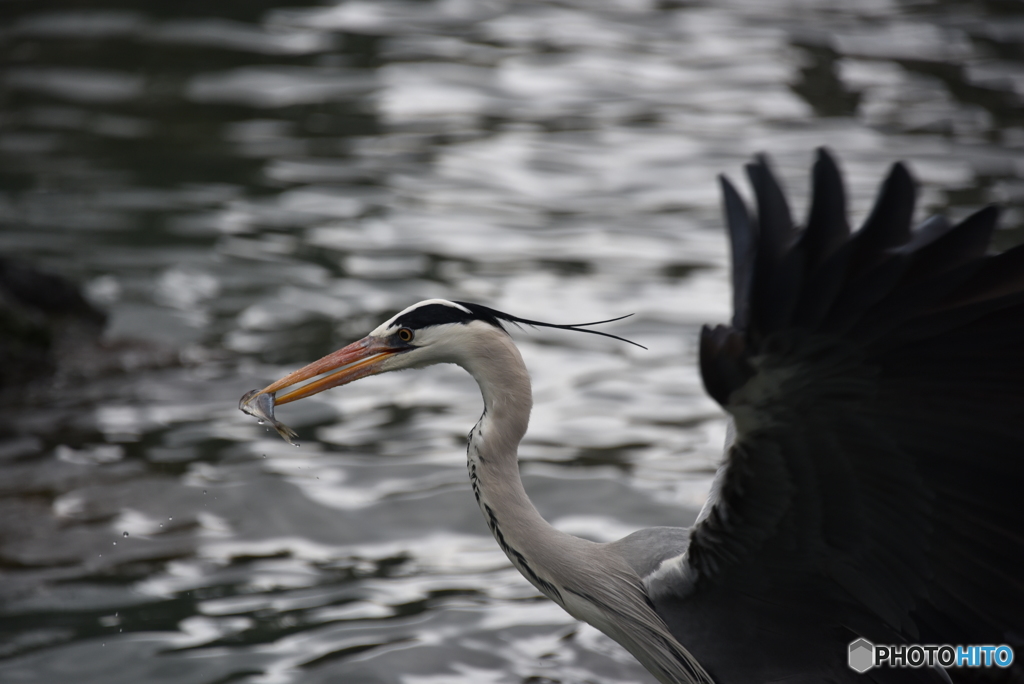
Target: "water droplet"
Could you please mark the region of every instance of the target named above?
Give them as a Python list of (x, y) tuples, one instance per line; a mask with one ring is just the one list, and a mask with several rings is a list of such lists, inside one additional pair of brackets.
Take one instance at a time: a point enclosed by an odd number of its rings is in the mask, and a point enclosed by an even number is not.
[(117, 543), (116, 540), (114, 543), (113, 541), (113, 545), (115, 545), (116, 547)]
[(318, 476), (315, 478), (318, 480), (321, 478)]
[(119, 633), (123, 633), (123, 628), (119, 628)]
[(207, 494), (207, 490), (205, 488), (203, 491), (204, 496), (205, 495)]
[(160, 529), (161, 528), (164, 526), (161, 522), (159, 525)]
[(125, 531), (123, 533), (123, 537), (127, 538), (129, 536), (129, 532)]
[(265, 421), (261, 419), (256, 422), (260, 425), (264, 425), (265, 423)]
[(173, 520), (173, 517), (170, 517), (169, 515), (168, 519), (169, 521)]

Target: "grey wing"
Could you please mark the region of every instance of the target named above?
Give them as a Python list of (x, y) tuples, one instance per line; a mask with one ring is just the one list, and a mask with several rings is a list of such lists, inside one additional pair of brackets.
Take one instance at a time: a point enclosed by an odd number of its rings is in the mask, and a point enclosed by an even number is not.
[[(753, 219), (728, 181), (722, 180), (733, 248), (734, 317), (731, 325), (703, 330), (699, 360), (707, 390), (730, 413), (736, 432), (716, 485), (716, 496), (695, 526), (686, 552), (663, 562), (645, 581), (654, 605), (675, 635), (721, 683), (755, 676), (758, 681), (865, 681), (846, 667), (847, 645), (861, 635), (875, 643), (980, 644), (1024, 645), (1024, 502), (1024, 245), (993, 256), (985, 254), (998, 216), (994, 207), (985, 208), (956, 225), (936, 218), (911, 231), (915, 188), (903, 165), (894, 166), (864, 227), (851, 235), (847, 227), (841, 179), (832, 159), (822, 150), (814, 168), (814, 193), (806, 230), (795, 229), (782, 193), (763, 158), (748, 167), (759, 209)], [(915, 670), (871, 670), (867, 675), (879, 681), (944, 681), (944, 673), (926, 668)], [(1024, 681), (1023, 658), (1002, 676)], [(962, 670), (954, 679), (968, 680), (978, 672)]]

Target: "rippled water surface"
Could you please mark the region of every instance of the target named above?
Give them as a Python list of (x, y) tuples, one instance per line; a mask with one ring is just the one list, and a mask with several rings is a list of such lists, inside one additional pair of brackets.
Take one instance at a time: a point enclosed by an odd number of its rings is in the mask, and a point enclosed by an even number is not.
[(74, 279), (110, 316), (102, 347), (51, 384), (10, 400), (0, 421), (0, 681), (104, 683), (650, 683), (655, 680), (609, 639), (569, 618), (518, 575), (489, 536), (466, 484), (463, 443), (482, 406), (473, 381), (453, 366), (373, 378), (279, 411), (304, 439), (296, 450), (236, 410), (239, 395), (362, 335), (399, 309), (430, 296), (476, 301), (529, 318), (568, 322), (637, 314), (608, 328), (650, 347), (645, 351), (600, 338), (550, 330), (513, 331), (534, 378), (536, 406), (521, 454), (527, 488), (544, 515), (561, 529), (603, 541), (649, 525), (690, 524), (702, 502), (725, 436), (719, 409), (703, 393), (693, 360), (699, 324), (726, 320), (729, 291), (715, 175), (724, 171), (738, 181), (750, 153), (768, 151), (801, 213), (812, 150), (826, 143), (844, 164), (855, 219), (861, 219), (888, 163), (907, 158), (920, 182), (923, 207), (957, 216), (995, 200), (1006, 205), (1004, 244), (1024, 232), (1024, 15), (1016, 2), (775, 0), (770, 2), (368, 0), (311, 6), (297, 2), (96, 2), (4, 2), (0, 24), (0, 252)]

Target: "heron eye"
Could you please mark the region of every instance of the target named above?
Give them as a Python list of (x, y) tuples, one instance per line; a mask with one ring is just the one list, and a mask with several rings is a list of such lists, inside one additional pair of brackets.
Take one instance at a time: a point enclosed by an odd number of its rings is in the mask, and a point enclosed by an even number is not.
[(410, 342), (413, 338), (413, 333), (410, 329), (406, 328), (401, 328), (397, 333), (397, 335), (401, 341), (406, 342)]

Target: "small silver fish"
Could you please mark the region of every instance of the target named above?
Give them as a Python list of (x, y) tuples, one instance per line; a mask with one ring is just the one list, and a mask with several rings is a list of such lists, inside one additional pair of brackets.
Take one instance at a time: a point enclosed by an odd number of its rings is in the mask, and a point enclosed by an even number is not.
[(256, 417), (260, 423), (267, 422), (272, 426), (284, 440), (295, 446), (300, 446), (297, 441), (298, 435), (294, 430), (274, 418), (275, 396), (272, 392), (260, 394), (260, 390), (253, 390), (243, 395), (239, 403), (239, 409), (249, 415)]

